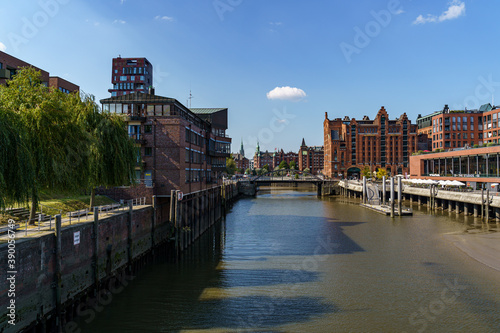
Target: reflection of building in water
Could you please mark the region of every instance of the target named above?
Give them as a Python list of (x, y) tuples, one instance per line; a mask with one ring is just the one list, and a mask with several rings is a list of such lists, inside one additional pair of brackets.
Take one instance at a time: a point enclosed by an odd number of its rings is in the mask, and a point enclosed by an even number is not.
[(461, 181), (474, 188), (484, 185), (490, 186), (499, 182), (500, 172), (500, 146), (465, 149), (444, 152), (423, 154), (410, 157), (411, 178), (426, 178), (440, 180), (440, 179), (455, 180)]

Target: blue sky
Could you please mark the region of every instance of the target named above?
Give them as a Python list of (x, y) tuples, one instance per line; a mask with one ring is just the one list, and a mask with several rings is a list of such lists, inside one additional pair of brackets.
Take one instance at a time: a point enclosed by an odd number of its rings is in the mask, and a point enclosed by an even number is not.
[(500, 4), (495, 1), (465, 0), (461, 1), (375, 0), (336, 1), (248, 0), (21, 0), (2, 3), (0, 27), (0, 49), (32, 64), (80, 85), (82, 90), (100, 99), (110, 97), (107, 91), (111, 86), (111, 61), (113, 57), (146, 57), (154, 65), (154, 83), (157, 94), (178, 99), (184, 104), (192, 90), (192, 107), (229, 107), (229, 134), (233, 139), (233, 151), (237, 151), (243, 138), (247, 157), (252, 155), (258, 139), (262, 149), (272, 151), (276, 148), (297, 151), (304, 136), (308, 145), (323, 145), (323, 115), (328, 112), (330, 119), (347, 115), (358, 119), (367, 114), (372, 119), (382, 105), (393, 119), (405, 112), (414, 123), (418, 114), (427, 114), (440, 109), (447, 103), (453, 109), (474, 108), (491, 101), (495, 94), (500, 105), (500, 71), (498, 56), (500, 52), (498, 15)]

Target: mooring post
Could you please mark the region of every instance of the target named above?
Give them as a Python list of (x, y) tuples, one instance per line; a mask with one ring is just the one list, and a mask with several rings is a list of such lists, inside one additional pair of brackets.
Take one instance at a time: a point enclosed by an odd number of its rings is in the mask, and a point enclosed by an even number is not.
[(128, 264), (127, 262), (129, 273), (130, 275), (132, 272), (132, 222), (133, 202), (131, 201), (128, 202), (127, 227), (127, 256)]
[(391, 177), (390, 182), (390, 207), (391, 205), (390, 211), (390, 215), (392, 219), (394, 216), (394, 211), (395, 205), (394, 201), (395, 197), (394, 188), (394, 179), (395, 178)]
[(153, 195), (152, 198), (152, 206), (153, 208), (151, 226), (151, 249), (154, 253), (155, 241), (155, 226), (157, 218), (157, 199), (156, 195)]
[(94, 267), (94, 282), (96, 294), (98, 294), (99, 288), (99, 227), (98, 229), (99, 223), (99, 211), (98, 207), (94, 207), (94, 213), (93, 211), (94, 216), (93, 227), (94, 249), (93, 263)]
[(489, 189), (487, 189), (486, 194), (486, 198), (485, 205), (486, 203), (485, 210), (485, 216), (486, 224), (488, 224), (489, 220)]
[(366, 190), (366, 176), (363, 176), (362, 187), (362, 197), (363, 195), (362, 200), (363, 204), (366, 204), (367, 203), (366, 196), (367, 195)]
[(383, 176), (382, 179), (382, 195), (383, 201), (382, 201), (385, 206), (386, 200), (386, 176)]
[(482, 187), (481, 190), (481, 219), (484, 219), (484, 202), (485, 204), (484, 199), (484, 187)]
[(401, 216), (402, 216), (402, 181), (401, 177), (398, 177), (398, 215)]
[(387, 184), (385, 182), (385, 176), (382, 176), (382, 202), (385, 206), (386, 200)]
[(175, 242), (176, 256), (179, 257), (180, 251), (179, 252), (180, 246), (180, 234), (179, 228), (180, 230), (179, 220), (180, 222), (179, 205), (178, 194), (179, 190), (174, 190), (174, 195), (172, 199), (174, 202), (174, 222), (175, 238)]
[(62, 320), (62, 312), (61, 295), (62, 277), (61, 273), (62, 269), (62, 248), (61, 229), (62, 225), (61, 220), (61, 215), (57, 213), (56, 218), (55, 228), (56, 246), (56, 253), (55, 257), (56, 265), (56, 273), (55, 271), (56, 281), (56, 325), (58, 332), (62, 332), (63, 325)]

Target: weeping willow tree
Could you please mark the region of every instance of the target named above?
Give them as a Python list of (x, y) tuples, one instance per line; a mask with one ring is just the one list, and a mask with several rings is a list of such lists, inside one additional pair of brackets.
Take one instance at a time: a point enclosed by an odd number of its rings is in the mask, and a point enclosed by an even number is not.
[(82, 110), (79, 115), (79, 122), (92, 137), (92, 143), (89, 150), (89, 176), (88, 183), (91, 190), (91, 196), (90, 207), (93, 207), (95, 196), (95, 188), (99, 186), (117, 186), (128, 185), (134, 182), (134, 177), (137, 154), (137, 149), (133, 141), (128, 135), (125, 122), (117, 115), (100, 111), (92, 96), (84, 96), (82, 103)]
[(26, 204), (30, 198), (29, 194), (33, 185), (34, 175), (30, 155), (25, 142), (26, 136), (21, 122), (17, 114), (6, 109), (4, 106), (0, 105), (0, 209), (3, 209), (14, 204)]
[(0, 90), (0, 105), (18, 116), (23, 140), (31, 162), (33, 179), (28, 189), (28, 194), (31, 200), (30, 222), (34, 221), (35, 212), (38, 207), (40, 190), (44, 189), (57, 190), (70, 190), (81, 189), (87, 184), (89, 165), (89, 155), (87, 151), (92, 139), (78, 123), (78, 119), (73, 111), (69, 106), (71, 96), (55, 90), (52, 91), (41, 83), (40, 73), (32, 68), (25, 68), (20, 70), (6, 86)]

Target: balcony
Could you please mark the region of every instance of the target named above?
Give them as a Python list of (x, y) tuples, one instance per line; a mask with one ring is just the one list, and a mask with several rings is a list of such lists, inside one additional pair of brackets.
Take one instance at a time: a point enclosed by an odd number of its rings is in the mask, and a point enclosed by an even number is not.
[(144, 137), (140, 134), (129, 134), (129, 137), (134, 140), (136, 144), (145, 145), (147, 142), (147, 140), (143, 138)]
[(8, 79), (12, 78), (10, 76), (10, 70), (6, 69), (0, 69), (0, 79)]
[(128, 114), (130, 115), (126, 115), (126, 117), (125, 121), (129, 122), (130, 121), (135, 121), (144, 122), (146, 121), (146, 117), (144, 116), (136, 115), (132, 115)]

